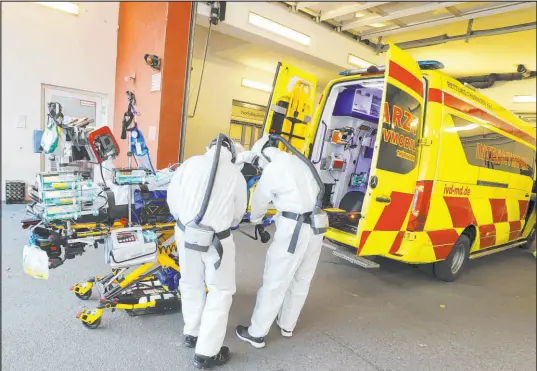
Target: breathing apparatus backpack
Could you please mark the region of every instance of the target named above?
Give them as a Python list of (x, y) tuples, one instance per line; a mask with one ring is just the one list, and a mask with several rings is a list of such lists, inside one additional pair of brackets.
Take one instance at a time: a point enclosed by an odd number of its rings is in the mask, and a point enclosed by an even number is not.
[[(213, 161), (209, 177), (208, 185), (204, 197), (200, 210), (195, 218), (183, 226), (179, 220), (177, 222), (179, 228), (183, 230), (184, 234), (185, 247), (194, 250), (204, 252), (208, 251), (210, 246), (214, 246), (217, 250), (220, 256), (220, 260), (214, 265), (218, 270), (223, 252), (223, 250), (219, 240), (227, 237), (230, 233), (229, 229), (218, 233), (210, 227), (200, 224), (207, 210), (209, 202), (214, 185), (216, 175), (218, 168), (220, 154), (223, 142), (226, 141), (232, 154), (232, 162), (235, 162), (235, 154), (233, 144), (229, 138), (223, 134), (219, 134), (216, 140), (216, 147)], [(215, 141), (212, 141), (210, 148), (214, 145)]]

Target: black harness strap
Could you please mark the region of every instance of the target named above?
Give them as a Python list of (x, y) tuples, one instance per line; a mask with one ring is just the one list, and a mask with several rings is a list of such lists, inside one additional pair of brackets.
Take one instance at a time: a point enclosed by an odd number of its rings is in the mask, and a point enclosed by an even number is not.
[(302, 224), (304, 223), (311, 224), (310, 215), (311, 217), (312, 212), (305, 213), (303, 214), (299, 214), (291, 212), (287, 212), (283, 211), (281, 215), (288, 219), (295, 220), (296, 222), (295, 228), (288, 248), (288, 253), (295, 254), (296, 247), (300, 233)]

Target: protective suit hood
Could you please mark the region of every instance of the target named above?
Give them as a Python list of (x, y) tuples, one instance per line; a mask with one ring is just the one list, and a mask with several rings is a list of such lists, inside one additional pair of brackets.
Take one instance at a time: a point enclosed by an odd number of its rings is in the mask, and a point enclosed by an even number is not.
[[(220, 152), (220, 160), (225, 160), (231, 162), (232, 160), (232, 155), (230, 151), (225, 147), (224, 146)], [(216, 149), (216, 146), (214, 146), (210, 148), (206, 148), (206, 153), (204, 154), (205, 156), (214, 157)]]

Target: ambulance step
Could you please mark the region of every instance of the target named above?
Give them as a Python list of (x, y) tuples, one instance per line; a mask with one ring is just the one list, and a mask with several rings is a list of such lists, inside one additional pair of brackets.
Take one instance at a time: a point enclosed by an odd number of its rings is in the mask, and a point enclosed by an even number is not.
[(522, 240), (512, 244), (504, 245), (481, 251), (476, 252), (470, 255), (469, 259), (473, 260), (479, 258), (493, 254), (513, 248), (522, 245), (526, 243), (526, 240)]
[(333, 255), (345, 260), (355, 265), (365, 268), (379, 268), (379, 264), (363, 257), (358, 256), (350, 250), (350, 248), (325, 240), (323, 242), (323, 246), (333, 250)]

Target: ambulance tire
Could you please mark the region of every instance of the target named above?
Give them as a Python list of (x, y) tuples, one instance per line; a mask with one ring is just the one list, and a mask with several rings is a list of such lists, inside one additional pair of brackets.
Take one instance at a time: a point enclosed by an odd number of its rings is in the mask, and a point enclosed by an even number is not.
[(448, 282), (452, 282), (456, 280), (464, 269), (469, 258), (469, 253), (471, 244), (470, 239), (466, 234), (462, 234), (456, 242), (447, 258), (442, 261), (434, 263), (434, 274), (436, 278)]

